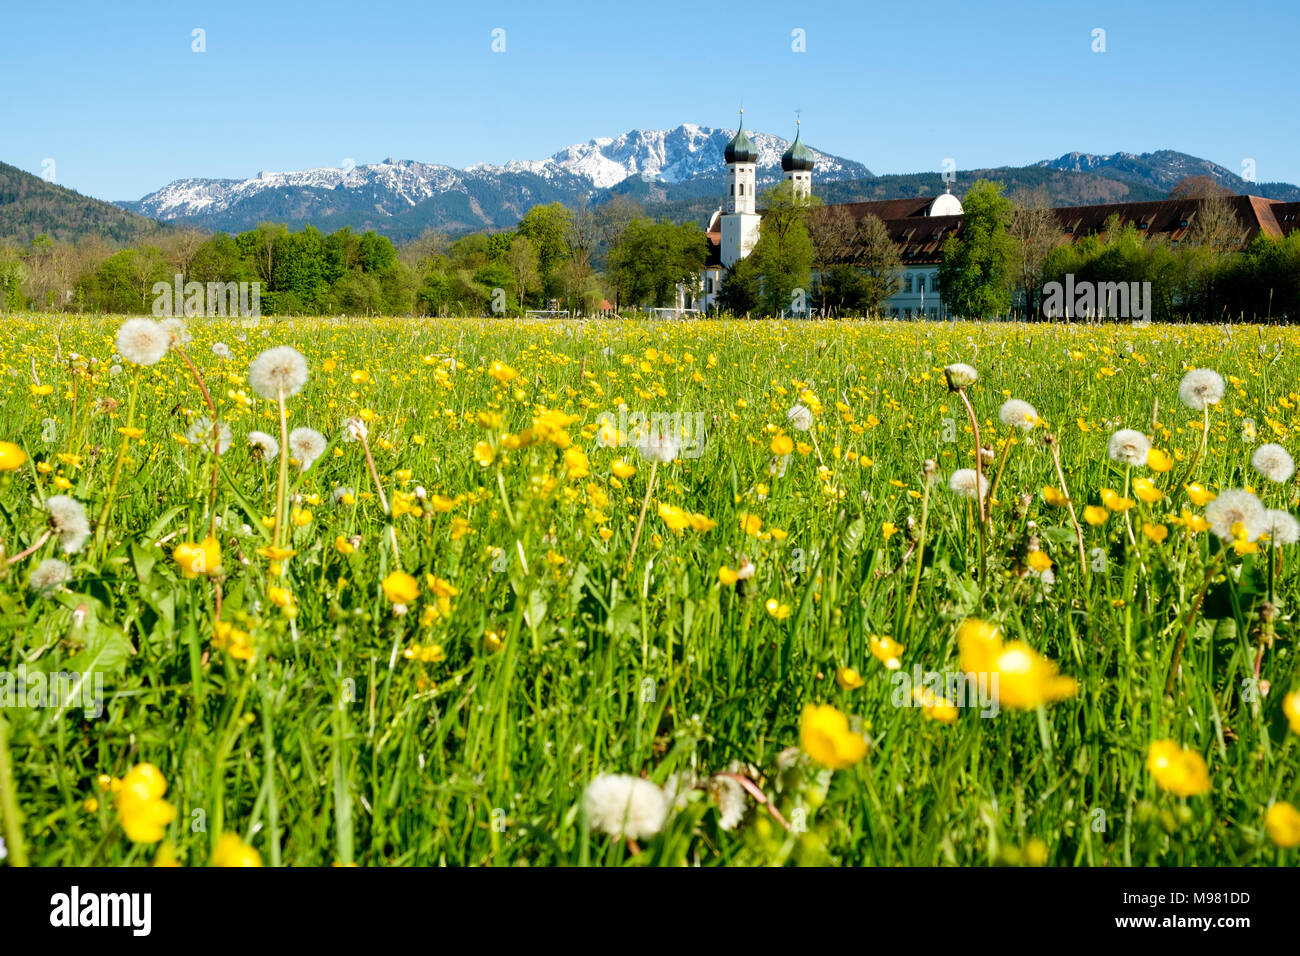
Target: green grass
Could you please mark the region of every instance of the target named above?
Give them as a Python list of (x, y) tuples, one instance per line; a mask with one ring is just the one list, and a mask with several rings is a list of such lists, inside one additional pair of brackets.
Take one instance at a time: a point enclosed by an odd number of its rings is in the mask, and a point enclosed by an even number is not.
[[(1268, 440), (1291, 446), (1299, 405), (1295, 332), (1211, 327), (1052, 329), (1000, 324), (522, 323), (440, 320), (192, 321), (191, 354), (235, 436), (218, 478), (222, 575), (182, 579), (170, 550), (206, 534), (211, 457), (177, 441), (205, 404), (180, 358), (109, 374), (119, 318), (12, 317), (0, 360), (0, 438), (24, 446), (31, 460), (0, 478), (0, 541), (11, 556), (38, 542), (57, 475), (94, 519), (105, 504), (134, 381), (142, 439), (131, 444), (103, 541), (72, 557), (68, 588), (43, 599), (26, 586), (32, 568), (57, 552), (52, 540), (10, 567), (0, 585), (0, 668), (103, 672), (104, 715), (19, 706), (4, 709), (22, 842), (33, 865), (150, 864), (162, 843), (132, 844), (98, 779), (149, 761), (162, 771), (176, 815), (164, 838), (184, 865), (206, 865), (222, 832), (239, 834), (268, 865), (755, 864), (759, 863), (1148, 865), (1295, 864), (1263, 831), (1268, 805), (1297, 797), (1294, 747), (1281, 702), (1295, 681), (1292, 647), (1296, 561), (1286, 547), (1276, 581), (1277, 641), (1263, 657), (1267, 696), (1252, 681), (1268, 554), (1232, 555), (1196, 613), (1191, 608), (1219, 540), (1167, 520), (1192, 506), (1179, 484), (1199, 444), (1198, 415), (1177, 403), (1184, 371), (1206, 365), (1238, 380), (1212, 414), (1208, 451), (1189, 478), (1214, 491), (1252, 484), (1271, 508), (1291, 508), (1297, 487), (1267, 483), (1249, 469), (1251, 449)], [(891, 674), (870, 652), (871, 635), (889, 635), (903, 645), (902, 670), (957, 671), (957, 626), (970, 617), (995, 622), (1079, 681), (1078, 695), (1034, 711), (962, 709), (951, 725), (891, 703)], [(275, 403), (256, 399), (245, 378), (251, 358), (279, 343), (300, 348), (312, 366), (309, 384), (287, 402), (290, 426), (311, 425), (331, 440), (325, 456), (289, 482), (313, 521), (294, 530), (282, 581), (298, 602), (292, 622), (269, 602), (267, 558), (276, 469), (250, 459), (243, 438), (252, 427), (278, 435)], [(993, 508), (985, 586), (978, 585), (976, 518), (945, 482), (973, 458), (966, 415), (941, 372), (953, 360), (974, 364), (981, 378), (969, 391), (987, 445), (1007, 438), (996, 412), (1007, 396), (1031, 401), (1046, 422), (1012, 447)], [(1155, 478), (1166, 500), (1133, 508), (1134, 547), (1121, 514), (1083, 532), (1092, 570), (1082, 574), (1068, 510), (1046, 505), (1039, 489), (1059, 485), (1043, 435), (1056, 434), (1072, 498), (1080, 508), (1127, 484), (1105, 447), (1116, 427), (1138, 428), (1179, 462)], [(658, 836), (632, 846), (586, 828), (582, 792), (599, 772), (642, 774), (661, 784), (683, 771), (700, 783)], [(633, 567), (626, 565), (652, 466), (632, 448), (600, 448), (595, 423), (622, 400), (632, 411), (705, 413), (704, 455), (660, 466)], [(343, 420), (370, 409), (369, 440), (387, 496), (425, 488), (424, 514), (393, 519), (401, 566), (420, 581), (422, 596), (398, 616), (379, 585), (398, 565), (360, 443), (343, 441)], [(833, 703), (870, 739), (866, 759), (833, 773), (780, 754), (799, 745), (804, 704)], [(1147, 746), (1160, 738), (1173, 738), (1206, 758), (1214, 789), (1194, 798), (1162, 792), (1147, 769)], [(756, 807), (738, 829), (722, 830), (707, 779), (734, 765), (757, 782), (795, 833)], [(544, 407), (578, 416), (565, 432), (588, 455), (590, 475), (577, 479), (552, 441), (503, 453), (502, 432), (521, 433)], [(225, 619), (252, 633), (253, 663), (212, 647), (216, 585)], [(916, 604), (904, 628), (927, 458), (936, 461)], [(785, 414), (806, 387), (823, 403), (812, 433), (788, 430)], [(770, 441), (780, 429), (815, 448), (792, 454), (783, 478), (769, 475)], [(715, 520), (713, 530), (673, 532), (656, 512), (659, 501)], [(450, 612), (425, 625), (427, 573), (455, 586)], [(1050, 590), (1022, 567), (1031, 535), (1055, 563)], [(1178, 634), (1191, 621), (1180, 681), (1163, 694)], [(753, 578), (729, 587), (717, 575), (746, 556), (756, 565)], [(746, 513), (787, 534), (762, 540), (740, 529)], [(834, 680), (843, 665), (861, 671), (863, 687), (845, 691)], [(616, 488), (609, 466), (624, 457), (639, 470)], [(441, 646), (443, 661), (407, 659), (410, 646)], [(1142, 522), (1170, 527), (1162, 545), (1141, 534)], [(520, 373), (506, 385), (488, 374), (494, 361)], [(473, 457), (480, 440), (496, 447), (487, 468)], [(500, 411), (501, 429), (481, 428), (477, 413)], [(354, 554), (337, 551), (336, 537), (360, 536)], [(331, 503), (338, 487), (354, 489), (355, 505)], [(223, 363), (210, 350), (220, 340), (236, 354)], [(70, 354), (103, 360), (79, 371)], [(34, 396), (33, 373), (54, 391)]]

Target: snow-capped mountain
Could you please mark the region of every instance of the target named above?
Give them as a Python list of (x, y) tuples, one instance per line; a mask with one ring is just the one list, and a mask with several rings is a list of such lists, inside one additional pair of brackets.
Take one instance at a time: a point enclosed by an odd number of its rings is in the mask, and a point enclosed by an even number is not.
[[(310, 222), (326, 229), (348, 224), (398, 235), (416, 233), (425, 226), (447, 229), (511, 226), (531, 205), (555, 201), (574, 203), (585, 197), (598, 201), (608, 191), (642, 192), (651, 183), (664, 198), (721, 194), (724, 180), (723, 150), (735, 131), (687, 124), (671, 130), (634, 130), (615, 138), (599, 138), (564, 148), (544, 160), (514, 160), (503, 165), (475, 164), (460, 171), (450, 166), (392, 159), (373, 164), (316, 168), (292, 172), (263, 172), (247, 180), (190, 178), (175, 181), (137, 201), (117, 203), (128, 210), (162, 220), (187, 220), (208, 228), (245, 229), (269, 218), (294, 224)], [(780, 157), (790, 141), (769, 134), (750, 132), (759, 153), (759, 182), (772, 183), (780, 179)], [(828, 181), (868, 178), (871, 171), (860, 164), (812, 149), (817, 162), (815, 180)]]

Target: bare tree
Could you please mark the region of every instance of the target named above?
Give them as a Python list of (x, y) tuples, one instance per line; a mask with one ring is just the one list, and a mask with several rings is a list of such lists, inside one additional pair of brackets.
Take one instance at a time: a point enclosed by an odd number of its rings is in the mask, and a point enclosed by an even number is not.
[(418, 238), (404, 244), (398, 248), (398, 258), (418, 275), (422, 275), (428, 271), (435, 260), (446, 253), (451, 243), (446, 235), (427, 227)]
[(1215, 253), (1220, 254), (1232, 251), (1244, 235), (1244, 230), (1238, 218), (1232, 201), (1227, 195), (1212, 195), (1199, 199), (1188, 233), (1189, 242), (1207, 247)]
[(1023, 191), (1012, 197), (1017, 207), (1009, 232), (1017, 244), (1019, 279), (1024, 291), (1027, 317), (1037, 315), (1042, 294), (1042, 274), (1044, 263), (1051, 250), (1065, 241), (1065, 236), (1053, 211), (1048, 191), (1043, 187), (1030, 191)]
[(813, 267), (817, 274), (823, 315), (826, 308), (825, 278), (834, 265), (853, 262), (857, 255), (858, 222), (849, 210), (841, 205), (819, 207), (811, 211), (808, 218), (808, 232), (813, 245)]
[(583, 196), (573, 211), (565, 230), (565, 243), (569, 253), (569, 261), (576, 262), (585, 270), (589, 269), (601, 236), (601, 224), (597, 215), (590, 205), (588, 197)]
[(160, 237), (160, 246), (169, 264), (183, 276), (188, 278), (191, 265), (198, 250), (208, 236), (196, 229), (186, 228), (177, 230)]
[(866, 215), (858, 223), (856, 246), (856, 264), (861, 269), (866, 282), (866, 297), (869, 311), (879, 312), (884, 302), (897, 291), (902, 264), (898, 249), (883, 220), (874, 215)]
[(1212, 176), (1203, 174), (1185, 177), (1177, 182), (1170, 190), (1168, 194), (1168, 199), (1197, 199), (1214, 196), (1223, 196), (1232, 195), (1231, 191), (1222, 185)]

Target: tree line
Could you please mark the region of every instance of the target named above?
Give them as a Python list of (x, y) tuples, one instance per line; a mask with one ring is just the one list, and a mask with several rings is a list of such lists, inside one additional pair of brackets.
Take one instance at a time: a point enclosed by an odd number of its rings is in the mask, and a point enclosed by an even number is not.
[[(269, 223), (235, 235), (174, 228), (121, 249), (98, 238), (63, 243), (42, 235), (24, 247), (0, 245), (0, 308), (149, 314), (155, 285), (181, 275), (186, 282), (260, 283), (260, 309), (267, 314), (514, 315), (557, 306), (576, 315), (674, 305), (680, 284), (698, 290), (709, 247), (699, 225), (652, 219), (633, 199), (615, 197), (597, 206), (553, 203), (529, 208), (514, 229), (450, 237), (433, 231), (399, 247), (377, 232), (344, 228), (330, 234)], [(950, 316), (1043, 319), (1045, 290), (1053, 283), (1151, 283), (1153, 320), (1293, 320), (1300, 317), (1300, 232), (1278, 240), (1261, 235), (1243, 247), (1244, 230), (1225, 194), (1212, 183), (1189, 178), (1170, 194), (1198, 199), (1199, 208), (1187, 235), (1178, 244), (1113, 219), (1099, 232), (1074, 241), (1063, 232), (1044, 190), (1005, 196), (1001, 184), (980, 180), (965, 193), (963, 230), (946, 240), (938, 270), (942, 300)], [(885, 221), (795, 194), (784, 182), (763, 194), (761, 232), (752, 253), (726, 270), (713, 308), (721, 314), (752, 317), (820, 314), (833, 317), (882, 316), (905, 270)]]

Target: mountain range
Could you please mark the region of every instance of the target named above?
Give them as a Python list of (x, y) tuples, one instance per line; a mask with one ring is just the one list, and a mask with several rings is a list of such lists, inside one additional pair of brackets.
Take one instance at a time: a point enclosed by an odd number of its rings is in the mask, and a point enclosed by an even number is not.
[[(637, 199), (653, 214), (702, 222), (719, 204), (725, 187), (723, 151), (734, 130), (685, 124), (670, 130), (636, 130), (567, 147), (542, 160), (515, 160), (502, 165), (476, 164), (465, 168), (390, 158), (378, 163), (263, 173), (248, 179), (187, 178), (174, 181), (140, 199), (109, 204), (67, 190), (0, 163), (0, 238), (27, 240), (41, 231), (60, 239), (95, 233), (113, 241), (128, 241), (168, 223), (209, 230), (243, 231), (267, 220), (331, 231), (344, 226), (378, 231), (400, 242), (432, 229), (450, 233), (511, 227), (529, 208), (540, 203), (597, 204), (615, 194)], [(1173, 150), (1148, 153), (1070, 154), (1025, 166), (957, 171), (954, 189), (959, 193), (977, 178), (1001, 180), (1009, 190), (1044, 189), (1056, 205), (1162, 199), (1174, 184), (1188, 175), (1209, 176), (1233, 192), (1300, 201), (1300, 187), (1284, 183), (1251, 183), (1223, 166)], [(946, 188), (937, 172), (877, 176), (861, 163), (815, 150), (814, 191), (829, 203), (928, 195)], [(760, 186), (780, 181), (780, 157), (790, 141), (770, 134), (750, 131), (757, 150)]]

